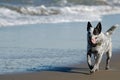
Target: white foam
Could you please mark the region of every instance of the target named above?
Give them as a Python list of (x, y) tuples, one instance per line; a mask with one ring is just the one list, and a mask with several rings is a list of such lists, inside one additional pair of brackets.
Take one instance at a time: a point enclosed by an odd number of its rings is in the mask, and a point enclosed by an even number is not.
[(0, 26), (12, 26), (16, 25), (33, 24), (49, 23), (53, 23), (68, 22), (77, 22), (94, 21), (100, 21), (102, 16), (105, 15), (111, 14), (115, 14), (120, 13), (120, 7), (106, 6), (88, 6), (80, 5), (76, 6), (62, 7), (46, 7), (43, 5), (39, 6), (36, 7), (34, 6), (18, 7), (14, 6), (10, 7), (1, 7), (0, 10)]

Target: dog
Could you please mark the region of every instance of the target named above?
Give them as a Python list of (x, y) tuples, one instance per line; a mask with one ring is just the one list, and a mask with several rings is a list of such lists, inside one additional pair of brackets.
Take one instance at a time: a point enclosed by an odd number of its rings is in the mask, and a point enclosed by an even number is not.
[[(90, 71), (90, 73), (94, 73), (94, 72), (99, 70), (99, 65), (101, 61), (103, 54), (106, 53), (107, 57), (106, 61), (106, 65), (105, 69), (108, 70), (110, 68), (109, 65), (110, 60), (112, 56), (112, 47), (111, 36), (114, 30), (116, 29), (117, 25), (115, 25), (113, 26), (104, 33), (100, 32), (102, 31), (102, 26), (100, 21), (95, 28), (93, 27), (92, 26), (90, 22), (88, 22), (87, 25), (87, 61)], [(95, 62), (94, 60), (94, 65), (92, 65), (92, 58), (91, 60), (92, 55), (93, 53), (94, 58)]]

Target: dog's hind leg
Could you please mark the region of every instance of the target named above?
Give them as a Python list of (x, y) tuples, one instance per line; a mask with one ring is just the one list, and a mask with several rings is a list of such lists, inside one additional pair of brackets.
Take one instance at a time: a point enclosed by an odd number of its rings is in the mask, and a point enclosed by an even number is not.
[(110, 50), (105, 54), (107, 55), (106, 64), (106, 65), (105, 69), (108, 70), (110, 68), (109, 65), (112, 54), (112, 50)]
[(87, 55), (87, 62), (90, 69), (90, 70), (93, 69), (93, 68), (91, 60), (91, 53), (88, 52)]

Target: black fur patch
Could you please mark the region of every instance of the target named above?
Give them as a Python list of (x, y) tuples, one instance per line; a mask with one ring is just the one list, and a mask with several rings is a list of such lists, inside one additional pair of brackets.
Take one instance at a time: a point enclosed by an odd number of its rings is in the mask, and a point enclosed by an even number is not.
[(93, 32), (94, 35), (99, 35), (99, 30), (95, 28)]
[(90, 27), (92, 27), (91, 23), (89, 22), (88, 21), (87, 27), (87, 31), (91, 30), (90, 29)]
[(102, 27), (100, 22), (99, 22), (93, 32), (94, 35), (99, 35), (101, 33)]

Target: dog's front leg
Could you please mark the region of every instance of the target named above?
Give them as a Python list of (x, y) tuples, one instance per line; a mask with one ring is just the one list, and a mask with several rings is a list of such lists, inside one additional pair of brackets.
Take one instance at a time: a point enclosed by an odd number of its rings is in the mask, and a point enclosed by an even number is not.
[(90, 72), (93, 73), (97, 70), (99, 70), (99, 65), (101, 61), (102, 57), (103, 54), (98, 54), (96, 55), (95, 64), (93, 68)]
[(87, 62), (90, 69), (91, 71), (93, 68), (91, 60), (91, 53), (89, 51), (87, 54)]

